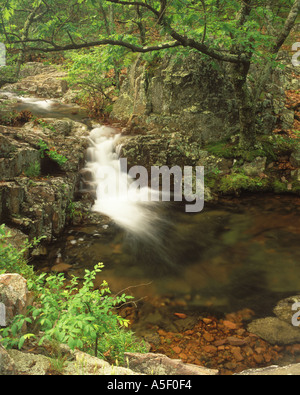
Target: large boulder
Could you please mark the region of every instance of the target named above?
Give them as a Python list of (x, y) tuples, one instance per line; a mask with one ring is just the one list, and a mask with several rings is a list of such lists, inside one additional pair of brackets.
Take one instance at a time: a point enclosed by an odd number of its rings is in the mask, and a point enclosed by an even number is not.
[(216, 70), (211, 63), (203, 60), (198, 54), (194, 53), (183, 59), (172, 57), (165, 57), (159, 64), (147, 65), (139, 58), (131, 67), (127, 78), (122, 85), (121, 94), (113, 106), (112, 118), (143, 124), (148, 130), (155, 129), (159, 131), (178, 132), (193, 136), (198, 142), (220, 140), (237, 131), (238, 116), (232, 87), (230, 83), (224, 79), (222, 73)]

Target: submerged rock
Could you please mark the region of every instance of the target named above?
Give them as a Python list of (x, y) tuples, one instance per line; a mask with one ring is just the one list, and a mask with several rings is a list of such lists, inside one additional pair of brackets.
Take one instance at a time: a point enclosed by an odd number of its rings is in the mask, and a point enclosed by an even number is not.
[(252, 333), (260, 337), (268, 342), (272, 344), (285, 345), (297, 343), (300, 343), (300, 332), (299, 328), (295, 327), (280, 319), (276, 317), (265, 317), (267, 318), (258, 319), (251, 322), (248, 326), (247, 330)]

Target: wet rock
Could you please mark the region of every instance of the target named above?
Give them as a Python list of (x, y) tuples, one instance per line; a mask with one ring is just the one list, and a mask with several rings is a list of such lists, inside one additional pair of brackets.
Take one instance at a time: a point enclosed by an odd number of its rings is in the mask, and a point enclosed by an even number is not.
[(238, 327), (236, 323), (226, 320), (225, 321), (224, 319), (223, 324), (227, 329), (231, 329), (234, 330), (238, 328), (236, 327)]
[(175, 321), (174, 324), (177, 327), (178, 331), (185, 331), (194, 327), (197, 322), (198, 322), (199, 318), (198, 317), (194, 317), (190, 316), (189, 317), (185, 317)]
[(280, 319), (276, 317), (265, 317), (267, 318), (258, 319), (251, 322), (248, 326), (248, 331), (260, 337), (268, 342), (272, 344), (285, 345), (296, 343), (300, 343), (300, 332), (299, 328), (295, 327)]
[(58, 273), (67, 272), (71, 267), (72, 269), (72, 265), (61, 262), (56, 264), (51, 267), (51, 271), (53, 271)]
[(153, 375), (217, 375), (218, 371), (214, 369), (210, 369), (190, 364), (186, 364), (179, 360), (170, 359), (164, 355), (160, 354), (148, 353), (144, 354), (134, 353), (130, 353), (126, 352), (124, 355), (126, 360), (128, 361), (129, 368), (133, 370), (142, 374)]

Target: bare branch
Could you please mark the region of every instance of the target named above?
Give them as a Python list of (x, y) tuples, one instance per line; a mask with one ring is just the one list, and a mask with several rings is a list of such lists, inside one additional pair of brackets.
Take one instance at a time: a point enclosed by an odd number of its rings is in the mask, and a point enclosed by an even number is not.
[(11, 44), (39, 43), (44, 43), (52, 46), (50, 47), (36, 47), (28, 48), (28, 50), (33, 51), (49, 52), (64, 51), (86, 48), (97, 46), (107, 45), (120, 46), (127, 48), (133, 52), (139, 52), (144, 53), (148, 52), (155, 51), (177, 47), (182, 45), (181, 43), (176, 41), (171, 43), (167, 43), (151, 46), (138, 46), (121, 40), (105, 39), (97, 41), (82, 43), (78, 44), (74, 43), (63, 46), (57, 44), (52, 41), (41, 39), (27, 39), (29, 40), (11, 42)]

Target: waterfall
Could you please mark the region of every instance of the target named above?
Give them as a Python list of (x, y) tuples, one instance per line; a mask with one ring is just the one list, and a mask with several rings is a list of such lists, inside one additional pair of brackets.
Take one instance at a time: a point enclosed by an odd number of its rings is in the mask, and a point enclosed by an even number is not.
[(107, 215), (117, 224), (126, 231), (130, 232), (140, 238), (146, 238), (157, 242), (159, 227), (161, 227), (163, 220), (159, 214), (159, 202), (154, 202), (147, 198), (152, 193), (157, 193), (148, 187), (130, 190), (130, 185), (135, 181), (122, 169), (120, 160), (116, 149), (120, 135), (116, 134), (114, 129), (104, 126), (92, 130), (90, 134), (89, 139), (91, 144), (87, 151), (87, 164), (86, 168), (92, 175), (92, 181), (95, 191), (95, 202), (91, 210)]

